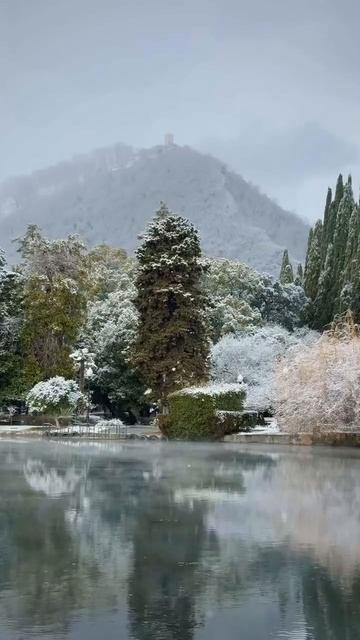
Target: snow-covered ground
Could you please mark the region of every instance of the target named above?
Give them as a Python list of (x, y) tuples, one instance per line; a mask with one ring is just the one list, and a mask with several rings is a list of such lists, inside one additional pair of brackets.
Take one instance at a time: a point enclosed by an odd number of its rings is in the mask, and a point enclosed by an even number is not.
[(248, 435), (258, 434), (269, 435), (279, 434), (280, 430), (278, 425), (275, 419), (271, 418), (272, 419), (266, 419), (266, 424), (264, 425), (257, 425), (254, 429), (249, 432), (248, 431)]

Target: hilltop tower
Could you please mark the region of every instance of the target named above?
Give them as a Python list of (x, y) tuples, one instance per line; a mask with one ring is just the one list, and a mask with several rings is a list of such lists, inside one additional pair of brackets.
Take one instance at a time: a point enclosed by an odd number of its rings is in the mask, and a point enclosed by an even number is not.
[(164, 139), (164, 145), (166, 146), (170, 146), (174, 145), (174, 135), (171, 133), (166, 133)]

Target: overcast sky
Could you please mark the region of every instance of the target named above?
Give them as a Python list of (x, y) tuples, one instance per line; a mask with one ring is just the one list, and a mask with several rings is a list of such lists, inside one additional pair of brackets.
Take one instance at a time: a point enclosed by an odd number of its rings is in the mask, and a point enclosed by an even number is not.
[(359, 45), (360, 1), (353, 0), (0, 0), (0, 178), (33, 170), (97, 147), (121, 141), (137, 146), (150, 146), (161, 142), (166, 131), (173, 131), (176, 142), (208, 151), (222, 158), (284, 206), (312, 219), (321, 215), (327, 184), (335, 182), (337, 173), (352, 171), (356, 189), (360, 182), (360, 82)]

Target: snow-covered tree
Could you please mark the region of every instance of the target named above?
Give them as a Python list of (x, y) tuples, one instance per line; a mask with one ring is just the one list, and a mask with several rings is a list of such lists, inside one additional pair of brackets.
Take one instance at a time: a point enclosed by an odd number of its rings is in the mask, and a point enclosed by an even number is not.
[(273, 403), (273, 387), (275, 368), (278, 358), (291, 347), (297, 344), (306, 344), (312, 341), (317, 334), (309, 331), (304, 328), (291, 332), (278, 325), (268, 325), (233, 336), (229, 335), (223, 337), (211, 350), (211, 375), (215, 381), (223, 383), (233, 383), (241, 379), (247, 384), (248, 388), (247, 404), (263, 410), (270, 408)]
[(303, 287), (295, 284), (284, 284), (265, 274), (262, 278), (262, 287), (259, 291), (255, 304), (259, 310), (264, 321), (270, 323), (279, 324), (291, 331), (300, 326), (304, 323), (304, 311), (307, 301)]
[(360, 374), (360, 339), (358, 329), (351, 321), (341, 319), (339, 323), (312, 343), (299, 345), (288, 351), (278, 364), (274, 388), (274, 404), (277, 418), (283, 430), (293, 432), (306, 432), (316, 430), (329, 431), (358, 425), (360, 417), (360, 396), (359, 392)]
[(259, 325), (263, 322), (260, 312), (255, 305), (255, 301), (263, 288), (261, 276), (256, 270), (241, 262), (225, 259), (207, 259), (204, 263), (206, 268), (203, 278), (205, 288), (211, 302), (209, 313), (209, 318), (213, 340), (218, 340), (221, 336), (231, 333), (235, 333), (245, 328)]
[(207, 300), (203, 290), (201, 278), (204, 268), (200, 261), (201, 255), (200, 243), (197, 231), (189, 221), (179, 216), (171, 214), (163, 204), (158, 213), (150, 224), (137, 252), (139, 267), (136, 281), (137, 291), (135, 303), (139, 316), (138, 333), (133, 350), (133, 361), (141, 372), (147, 385), (151, 388), (154, 400), (164, 403), (168, 393), (182, 387), (200, 382), (207, 378), (209, 344), (208, 337), (208, 327), (206, 315)]
[(92, 353), (95, 365), (91, 379), (89, 383), (93, 393), (94, 400), (107, 407), (114, 415), (124, 415), (128, 413), (136, 416), (144, 403), (144, 387), (138, 375), (129, 361), (129, 351), (136, 337), (138, 322), (138, 315), (132, 300), (136, 292), (133, 283), (125, 273), (118, 281), (118, 289), (99, 299), (94, 299), (88, 303), (86, 321), (81, 333), (80, 341), (81, 345)]
[(48, 415), (54, 417), (57, 426), (59, 426), (59, 417), (70, 415), (85, 404), (85, 397), (81, 392), (77, 383), (73, 380), (67, 380), (61, 376), (56, 376), (46, 381), (42, 381), (36, 384), (27, 394), (26, 400), (30, 414), (31, 413)]

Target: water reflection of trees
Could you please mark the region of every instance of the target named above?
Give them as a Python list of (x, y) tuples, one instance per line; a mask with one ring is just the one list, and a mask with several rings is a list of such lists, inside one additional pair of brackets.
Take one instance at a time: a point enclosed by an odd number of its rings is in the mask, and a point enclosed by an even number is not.
[(70, 446), (42, 447), (15, 447), (7, 461), (0, 458), (0, 514), (2, 525), (0, 543), (7, 553), (0, 556), (0, 585), (3, 607), (18, 629), (35, 628), (39, 639), (46, 630), (66, 632), (70, 628), (72, 616), (80, 610), (103, 611), (129, 609), (129, 636), (135, 640), (161, 639), (192, 640), (197, 627), (205, 622), (206, 610), (235, 607), (251, 597), (261, 584), (261, 594), (270, 594), (286, 627), (293, 614), (295, 604), (301, 607), (309, 640), (356, 640), (355, 630), (360, 629), (360, 580), (359, 575), (360, 551), (358, 547), (360, 491), (356, 458), (307, 453), (267, 455), (217, 447), (159, 447), (99, 449), (100, 455), (89, 454)]

